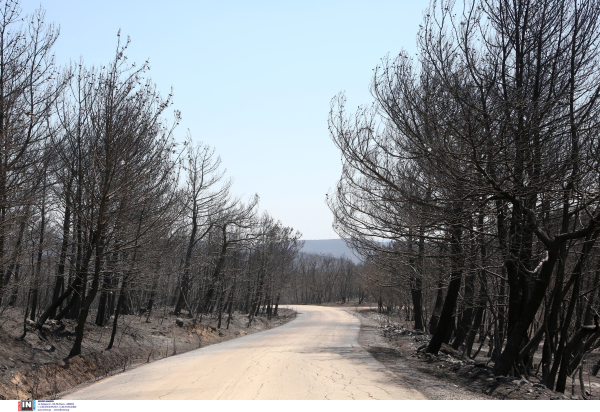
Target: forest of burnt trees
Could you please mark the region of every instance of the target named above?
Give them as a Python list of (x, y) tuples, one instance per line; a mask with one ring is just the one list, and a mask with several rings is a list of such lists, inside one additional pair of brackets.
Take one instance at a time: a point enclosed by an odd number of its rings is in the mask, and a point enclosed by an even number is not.
[(18, 313), (23, 323), (23, 337), (34, 327), (40, 329), (50, 320), (73, 319), (77, 325), (70, 356), (80, 355), (87, 327), (109, 326), (112, 346), (121, 315), (135, 314), (149, 318), (157, 309), (195, 320), (211, 313), (225, 327), (235, 310), (245, 314), (250, 325), (256, 315), (276, 316), (279, 304), (363, 303), (372, 300), (383, 311), (401, 310), (417, 329), (432, 334), (426, 352), (436, 354), (445, 343), (473, 357), (475, 343), (487, 340), (495, 376), (539, 374), (548, 388), (564, 393), (568, 377), (582, 366), (587, 354), (600, 347), (600, 255), (596, 241), (600, 232), (600, 0), (476, 0), (432, 2), (417, 37), (418, 54), (384, 58), (374, 71), (371, 87), (373, 103), (348, 113), (343, 93), (333, 99), (329, 119), (329, 132), (343, 159), (342, 176), (327, 202), (334, 216), (334, 228), (365, 261), (359, 266), (344, 258), (301, 253), (300, 233), (258, 210), (258, 195), (245, 200), (235, 195), (215, 150), (188, 137), (178, 144), (174, 134), (181, 114), (167, 118), (173, 95), (161, 96), (150, 79), (148, 62), (140, 65), (127, 61), (128, 40), (118, 39), (113, 60), (100, 67), (87, 67), (83, 61), (59, 68), (52, 49), (58, 37), (57, 26), (45, 22), (43, 9), (25, 17), (16, 0), (0, 2), (0, 317)]
[(108, 349), (112, 347), (120, 316), (133, 313), (149, 317), (156, 309), (196, 319), (209, 312), (218, 319), (218, 327), (226, 327), (233, 311), (246, 313), (249, 326), (257, 314), (275, 315), (301, 246), (300, 233), (258, 211), (258, 195), (244, 201), (231, 193), (231, 179), (227, 179), (219, 157), (211, 147), (193, 142), (190, 135), (178, 145), (173, 134), (180, 117), (178, 111), (170, 121), (165, 117), (173, 96), (162, 97), (148, 77), (148, 62), (140, 65), (127, 61), (128, 40), (118, 39), (113, 60), (101, 67), (87, 67), (83, 61), (61, 68), (54, 61), (53, 46), (59, 34), (56, 25), (45, 23), (43, 9), (29, 16), (22, 15), (17, 0), (0, 3), (0, 319), (10, 313), (19, 313), (23, 322), (23, 338), (32, 327), (41, 329), (48, 320), (75, 319), (77, 329), (69, 357), (80, 354), (87, 327), (106, 326), (113, 332)]
[[(363, 274), (381, 308), (398, 306), (409, 298), (414, 327), (433, 334), (425, 352), (437, 354), (444, 342), (471, 354), (476, 335), (490, 339), (494, 375), (527, 376), (538, 373), (547, 387), (564, 393), (567, 378), (581, 366), (586, 354), (600, 346), (600, 255), (596, 241), (600, 231), (600, 3), (595, 0), (468, 0), (456, 3), (444, 0), (431, 3), (417, 37), (418, 55), (401, 52), (396, 58), (384, 58), (375, 69), (370, 88), (374, 102), (348, 113), (343, 93), (333, 99), (329, 119), (330, 135), (342, 154), (343, 170), (338, 185), (328, 197), (337, 233), (359, 251), (368, 264)], [(541, 361), (532, 362), (535, 351), (542, 352)]]

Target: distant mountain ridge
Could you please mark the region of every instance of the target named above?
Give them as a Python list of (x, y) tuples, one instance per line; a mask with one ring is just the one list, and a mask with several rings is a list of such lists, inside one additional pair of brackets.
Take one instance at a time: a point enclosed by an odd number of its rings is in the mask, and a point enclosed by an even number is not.
[(343, 239), (326, 239), (324, 240), (304, 240), (304, 247), (299, 251), (306, 253), (311, 253), (327, 255), (331, 255), (335, 257), (340, 257), (345, 256), (350, 259), (355, 263), (360, 263), (360, 259), (354, 255), (353, 251), (347, 246)]

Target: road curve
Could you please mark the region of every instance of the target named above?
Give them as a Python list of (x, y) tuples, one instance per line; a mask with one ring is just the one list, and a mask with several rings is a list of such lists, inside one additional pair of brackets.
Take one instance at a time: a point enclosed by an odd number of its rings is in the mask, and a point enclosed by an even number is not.
[(286, 400), (307, 399), (426, 399), (421, 393), (393, 382), (395, 376), (357, 344), (360, 326), (359, 319), (339, 308), (312, 306), (299, 306), (297, 318), (283, 326), (224, 342), (145, 365), (106, 379), (67, 395), (64, 399), (110, 399), (114, 400), (129, 399), (151, 400), (155, 399), (188, 400), (241, 399), (282, 399)]

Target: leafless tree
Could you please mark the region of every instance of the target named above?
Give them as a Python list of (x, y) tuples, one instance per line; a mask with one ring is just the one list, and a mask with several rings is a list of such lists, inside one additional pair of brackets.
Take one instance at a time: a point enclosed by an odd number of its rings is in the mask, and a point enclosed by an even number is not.
[[(342, 153), (344, 167), (339, 185), (329, 200), (338, 231), (367, 256), (399, 255), (394, 249), (380, 246), (382, 239), (400, 243), (406, 257), (393, 265), (417, 268), (421, 258), (437, 261), (449, 260), (447, 279), (447, 291), (442, 308), (436, 297), (436, 327), (427, 350), (435, 354), (455, 329), (455, 348), (472, 341), (485, 307), (492, 317), (494, 372), (499, 375), (530, 372), (532, 355), (544, 338), (542, 373), (547, 387), (563, 392), (567, 376), (576, 369), (583, 349), (598, 340), (597, 326), (589, 326), (595, 304), (582, 303), (584, 285), (589, 290), (598, 287), (592, 269), (598, 261), (595, 244), (598, 233), (597, 149), (599, 78), (598, 67), (600, 8), (596, 1), (472, 1), (457, 6), (451, 1), (431, 3), (418, 36), (419, 54), (413, 59), (404, 51), (394, 59), (384, 58), (375, 71), (371, 87), (375, 103), (347, 116), (342, 95), (334, 99), (330, 116), (330, 134)], [(409, 253), (423, 243), (418, 253)]]

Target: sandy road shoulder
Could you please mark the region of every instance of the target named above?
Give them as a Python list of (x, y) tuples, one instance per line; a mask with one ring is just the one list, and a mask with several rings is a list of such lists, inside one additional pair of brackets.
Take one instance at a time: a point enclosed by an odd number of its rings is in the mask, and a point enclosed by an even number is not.
[(461, 389), (457, 385), (441, 380), (420, 372), (409, 366), (398, 349), (384, 338), (379, 331), (378, 324), (374, 320), (366, 318), (351, 309), (346, 309), (347, 312), (357, 317), (361, 323), (360, 333), (358, 343), (397, 377), (397, 383), (404, 386), (408, 386), (420, 392), (430, 400), (489, 400), (493, 398)]

